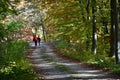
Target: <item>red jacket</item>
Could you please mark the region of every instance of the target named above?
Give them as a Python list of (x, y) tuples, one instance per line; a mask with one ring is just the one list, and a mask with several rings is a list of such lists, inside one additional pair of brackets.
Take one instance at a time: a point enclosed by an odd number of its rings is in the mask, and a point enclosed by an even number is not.
[(37, 37), (35, 37), (37, 36), (33, 37), (33, 41), (37, 41)]

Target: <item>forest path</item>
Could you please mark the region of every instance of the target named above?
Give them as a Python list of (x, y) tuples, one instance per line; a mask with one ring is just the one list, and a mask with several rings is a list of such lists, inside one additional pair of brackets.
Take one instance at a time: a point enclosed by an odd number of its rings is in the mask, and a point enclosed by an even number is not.
[[(28, 56), (30, 59), (32, 63), (33, 67), (42, 80), (94, 80), (92, 79), (97, 80), (120, 80), (120, 78), (117, 76), (109, 72), (95, 69), (91, 67), (85, 66), (83, 63), (77, 62), (67, 59), (64, 58), (59, 56), (56, 54), (55, 53), (51, 46), (46, 43), (41, 43), (41, 45), (36, 47), (35, 50), (33, 50), (32, 54)], [(33, 47), (34, 45), (34, 43), (30, 43), (30, 46)]]

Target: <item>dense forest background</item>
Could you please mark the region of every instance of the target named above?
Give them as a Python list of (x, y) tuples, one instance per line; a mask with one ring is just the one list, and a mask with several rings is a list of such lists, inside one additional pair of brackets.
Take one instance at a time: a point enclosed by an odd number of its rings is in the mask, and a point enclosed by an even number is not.
[(62, 54), (71, 57), (69, 58), (74, 58), (78, 60), (93, 64), (100, 67), (104, 67), (106, 69), (110, 69), (118, 72), (119, 74), (118, 68), (117, 70), (115, 69), (116, 63), (119, 63), (119, 37), (119, 0), (72, 0), (66, 0), (56, 1), (58, 0), (51, 1), (53, 0), (40, 1), (38, 0), (34, 1), (30, 0), (41, 10), (45, 10), (46, 14), (46, 16), (42, 19), (42, 23), (44, 24), (46, 31), (46, 37), (48, 42), (53, 42), (53, 43), (56, 47)]
[(36, 3), (34, 0), (33, 2), (37, 5), (40, 10), (46, 10), (46, 14), (47, 14), (43, 20), (44, 23), (46, 27), (47, 40), (51, 42), (56, 41), (54, 42), (59, 42), (56, 44), (60, 44), (58, 46), (65, 49), (66, 48), (64, 47), (69, 48), (65, 50), (68, 50), (74, 54), (76, 54), (76, 52), (81, 53), (85, 53), (85, 52), (98, 55), (111, 56), (109, 57), (115, 56), (116, 58), (116, 62), (118, 62), (118, 56), (117, 52), (118, 46), (118, 35), (119, 29), (118, 27), (119, 1), (107, 0), (95, 1), (97, 0), (79, 0), (73, 1), (75, 0), (70, 1), (68, 0), (56, 1), (58, 0), (52, 1), (40, 1), (40, 2), (36, 0)]
[[(20, 77), (23, 80), (28, 80), (26, 79), (22, 78), (26, 76), (31, 76), (32, 77), (27, 77), (25, 78), (30, 78), (29, 80), (33, 80), (33, 76), (35, 76), (35, 74), (31, 69), (29, 61), (26, 58), (25, 52), (29, 47), (28, 42), (26, 41), (31, 41), (32, 37), (33, 34), (40, 35), (40, 38), (41, 36), (43, 42), (49, 42), (53, 43), (57, 50), (61, 52), (62, 54), (78, 60), (83, 61), (87, 63), (93, 64), (100, 67), (104, 67), (105, 69), (109, 69), (118, 73), (120, 73), (120, 71), (119, 64), (115, 64), (120, 62), (119, 61), (119, 4), (120, 0), (59, 0), (61, 1), (55, 0), (43, 0), (45, 1), (37, 0), (20, 0), (22, 1), (16, 0), (1, 0), (0, 3), (0, 56), (0, 79), (5, 80), (9, 80), (9, 76), (11, 76), (16, 80)], [(25, 75), (22, 74), (24, 73)]]

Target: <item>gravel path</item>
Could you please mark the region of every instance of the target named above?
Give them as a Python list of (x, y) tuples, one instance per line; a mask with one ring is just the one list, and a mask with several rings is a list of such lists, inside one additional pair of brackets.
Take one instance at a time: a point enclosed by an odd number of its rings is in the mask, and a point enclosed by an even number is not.
[[(36, 48), (29, 57), (35, 70), (38, 74), (42, 80), (120, 80), (120, 78), (119, 77), (108, 72), (103, 72), (102, 70), (98, 70), (88, 67), (82, 65), (84, 64), (76, 62), (70, 60), (64, 59), (55, 54), (53, 50), (50, 46), (45, 43), (41, 43), (41, 45)], [(34, 44), (32, 43), (30, 43), (30, 46), (34, 46)]]

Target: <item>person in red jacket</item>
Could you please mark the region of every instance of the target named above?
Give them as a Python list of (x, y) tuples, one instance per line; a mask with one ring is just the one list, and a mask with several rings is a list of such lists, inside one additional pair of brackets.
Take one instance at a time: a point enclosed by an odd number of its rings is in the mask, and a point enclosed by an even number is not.
[(35, 34), (33, 37), (33, 40), (35, 44), (36, 47), (37, 45), (37, 38)]

